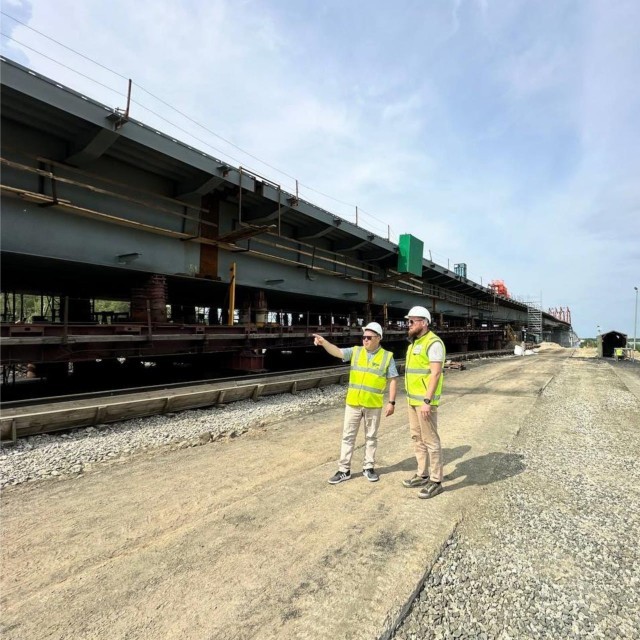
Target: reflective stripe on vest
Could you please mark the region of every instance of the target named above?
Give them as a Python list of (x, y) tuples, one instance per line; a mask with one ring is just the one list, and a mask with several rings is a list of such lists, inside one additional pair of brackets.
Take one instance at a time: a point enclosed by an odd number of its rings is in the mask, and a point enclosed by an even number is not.
[[(414, 406), (421, 405), (425, 399), (431, 373), (428, 349), (434, 342), (440, 342), (445, 350), (442, 340), (430, 330), (428, 333), (414, 341), (408, 348), (406, 357), (405, 376), (406, 393), (409, 404)], [(442, 371), (434, 393), (431, 399), (431, 405), (438, 406), (440, 402), (444, 376)], [(414, 354), (413, 352), (417, 346), (421, 347), (420, 353)]]
[(381, 408), (383, 404), (383, 398), (387, 380), (387, 374), (391, 359), (392, 353), (381, 348), (369, 359), (367, 350), (363, 347), (354, 347), (351, 359), (351, 365), (349, 381), (349, 387), (346, 399), (347, 404), (353, 406), (361, 406), (367, 408)]

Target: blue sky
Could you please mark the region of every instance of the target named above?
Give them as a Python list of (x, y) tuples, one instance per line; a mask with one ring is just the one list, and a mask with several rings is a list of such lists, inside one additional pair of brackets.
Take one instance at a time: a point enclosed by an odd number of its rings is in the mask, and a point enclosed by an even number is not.
[[(402, 232), (417, 235), (440, 264), (467, 262), (469, 277), (481, 283), (502, 278), (512, 294), (528, 300), (541, 299), (544, 308), (570, 306), (574, 327), (581, 337), (594, 336), (597, 326), (633, 334), (635, 293), (640, 277), (640, 2), (617, 0), (399, 0), (394, 4), (377, 0), (141, 0), (137, 2), (84, 0), (2, 0), (2, 11), (27, 24), (32, 30), (2, 15), (2, 31), (16, 40), (1, 39), (3, 54), (111, 106), (123, 108), (127, 77), (134, 81), (132, 116), (218, 157), (247, 167), (293, 191), (298, 179), (301, 197), (353, 221), (358, 205), (360, 225), (395, 241)], [(33, 28), (117, 72), (113, 74), (41, 36)], [(206, 131), (155, 99), (155, 95), (206, 127)]]

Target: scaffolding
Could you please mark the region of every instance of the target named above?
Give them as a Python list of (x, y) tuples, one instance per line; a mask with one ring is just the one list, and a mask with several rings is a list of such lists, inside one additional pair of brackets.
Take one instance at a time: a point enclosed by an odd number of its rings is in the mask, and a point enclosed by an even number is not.
[(527, 335), (530, 340), (533, 337), (536, 343), (542, 342), (542, 300), (530, 300), (525, 303), (527, 306)]

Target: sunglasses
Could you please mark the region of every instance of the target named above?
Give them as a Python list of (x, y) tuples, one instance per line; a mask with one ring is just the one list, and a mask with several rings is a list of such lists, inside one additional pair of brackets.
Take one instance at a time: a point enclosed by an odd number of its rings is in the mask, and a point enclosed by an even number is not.
[(409, 319), (408, 322), (409, 325), (412, 325), (416, 323), (420, 322), (424, 323), (425, 321), (424, 319), (414, 320)]
[(378, 337), (379, 336), (369, 335), (365, 335), (361, 338), (364, 340), (371, 340)]

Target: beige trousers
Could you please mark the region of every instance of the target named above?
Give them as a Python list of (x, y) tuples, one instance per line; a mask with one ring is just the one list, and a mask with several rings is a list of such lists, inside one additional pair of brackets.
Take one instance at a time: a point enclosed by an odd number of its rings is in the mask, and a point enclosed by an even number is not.
[(374, 468), (377, 443), (377, 435), (382, 409), (378, 408), (372, 409), (347, 405), (345, 409), (341, 450), (339, 464), (339, 471), (344, 472), (349, 471), (357, 435), (361, 421), (364, 419), (365, 447), (363, 469), (370, 469)]
[(424, 419), (420, 411), (420, 406), (408, 405), (410, 432), (418, 467), (417, 474), (425, 477), (429, 476), (432, 481), (441, 483), (443, 476), (443, 465), (441, 444), (437, 429), (437, 407), (432, 407), (428, 419)]

